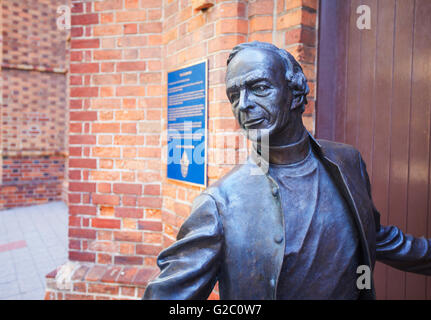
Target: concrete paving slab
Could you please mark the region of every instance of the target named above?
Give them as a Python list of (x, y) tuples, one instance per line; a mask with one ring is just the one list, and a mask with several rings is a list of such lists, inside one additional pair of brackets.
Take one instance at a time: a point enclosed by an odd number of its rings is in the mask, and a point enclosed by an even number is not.
[(67, 260), (67, 223), (68, 219), (67, 206), (62, 202), (53, 202), (46, 204), (28, 207), (8, 209), (0, 211), (0, 300), (40, 300), (44, 298), (45, 288), (45, 275)]

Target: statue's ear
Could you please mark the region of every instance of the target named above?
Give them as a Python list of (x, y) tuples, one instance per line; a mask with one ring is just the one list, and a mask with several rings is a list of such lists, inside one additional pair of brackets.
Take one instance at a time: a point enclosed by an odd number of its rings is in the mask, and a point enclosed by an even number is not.
[(294, 95), (292, 99), (292, 101), (290, 109), (293, 110), (302, 105), (303, 103), (303, 96), (301, 95)]

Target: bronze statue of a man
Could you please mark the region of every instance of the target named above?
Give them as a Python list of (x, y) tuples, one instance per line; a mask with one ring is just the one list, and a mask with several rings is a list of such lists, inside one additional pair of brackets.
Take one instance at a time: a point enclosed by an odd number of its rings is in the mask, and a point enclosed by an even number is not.
[(369, 286), (358, 286), (358, 270), (373, 270), (376, 259), (401, 270), (431, 275), (431, 240), (404, 235), (396, 226), (380, 226), (380, 216), (373, 204), (366, 167), (359, 152), (349, 145), (322, 140), (316, 141), (303, 126), (302, 117), (309, 88), (301, 67), (289, 53), (268, 43), (254, 42), (237, 45), (229, 56), (226, 80), (227, 94), (237, 121), (253, 141), (253, 152), (246, 163), (239, 165), (196, 198), (190, 216), (181, 227), (176, 242), (159, 255), (158, 264), (162, 273), (148, 285), (143, 299), (206, 299), (218, 280), (221, 299), (374, 299), (375, 294), (372, 276)]

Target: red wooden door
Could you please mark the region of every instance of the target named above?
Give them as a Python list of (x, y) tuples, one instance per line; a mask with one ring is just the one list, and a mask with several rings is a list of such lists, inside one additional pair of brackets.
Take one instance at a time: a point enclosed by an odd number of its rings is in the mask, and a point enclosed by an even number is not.
[[(323, 0), (320, 4), (319, 44), (316, 119), (316, 137), (352, 144), (360, 150), (366, 162), (371, 181), (374, 202), (381, 215), (381, 224), (393, 224), (416, 236), (431, 237), (430, 139), (431, 119), (431, 0)], [(378, 263), (374, 274), (378, 299), (431, 299), (431, 278), (402, 272)], [(361, 15), (356, 12), (359, 5), (367, 5), (370, 9), (371, 29), (359, 29), (356, 22)]]

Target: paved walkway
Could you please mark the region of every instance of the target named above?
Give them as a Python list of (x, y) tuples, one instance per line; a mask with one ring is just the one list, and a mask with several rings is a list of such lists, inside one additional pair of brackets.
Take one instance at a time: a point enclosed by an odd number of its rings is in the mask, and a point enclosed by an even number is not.
[(0, 300), (10, 299), (15, 300), (36, 300), (44, 298), (45, 288), (45, 275), (67, 261), (67, 206), (62, 202), (52, 202), (47, 204), (0, 211)]

